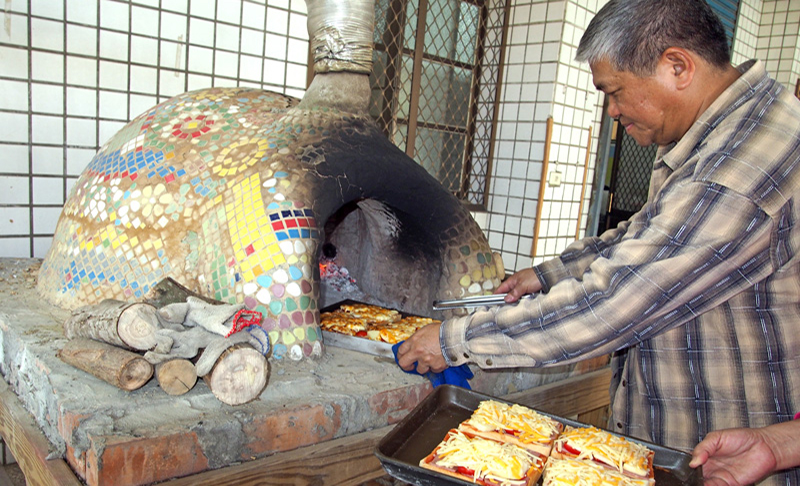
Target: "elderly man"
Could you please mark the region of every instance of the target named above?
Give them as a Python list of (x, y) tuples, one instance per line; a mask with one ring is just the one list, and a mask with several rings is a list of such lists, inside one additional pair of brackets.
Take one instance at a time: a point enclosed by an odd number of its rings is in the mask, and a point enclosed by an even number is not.
[[(513, 275), (497, 289), (508, 294), (505, 305), (488, 308), (420, 330), (398, 349), (400, 367), (423, 372), (473, 362), (484, 368), (549, 366), (614, 353), (611, 430), (690, 452), (711, 430), (736, 427), (762, 427), (791, 419), (800, 406), (800, 152), (800, 100), (768, 76), (762, 63), (754, 60), (732, 68), (723, 27), (704, 0), (612, 0), (600, 10), (581, 39), (576, 59), (589, 62), (595, 86), (607, 96), (609, 112), (640, 145), (658, 144), (648, 202), (639, 212), (615, 229), (572, 243), (559, 257)], [(800, 473), (794, 470), (770, 477), (774, 483), (800, 482)]]

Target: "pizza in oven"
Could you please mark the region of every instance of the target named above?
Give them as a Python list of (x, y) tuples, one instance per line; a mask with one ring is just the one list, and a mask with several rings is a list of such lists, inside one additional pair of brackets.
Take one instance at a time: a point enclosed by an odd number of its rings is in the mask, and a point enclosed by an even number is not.
[(654, 452), (645, 446), (595, 427), (586, 427), (576, 428), (567, 426), (556, 441), (551, 455), (558, 459), (570, 458), (587, 461), (619, 472), (631, 478), (649, 480), (654, 478), (653, 464)]
[(486, 438), (509, 442), (545, 456), (549, 455), (554, 442), (563, 428), (563, 424), (551, 418), (541, 414), (527, 407), (517, 404), (512, 405), (494, 400), (482, 400), (470, 418), (459, 424), (459, 429)]
[(321, 316), (321, 326), (323, 329), (347, 335), (356, 336), (359, 332), (367, 331), (367, 323), (361, 319), (344, 313), (326, 313)]
[(398, 311), (391, 309), (384, 308), (379, 306), (364, 304), (344, 304), (338, 309), (343, 313), (348, 314), (361, 319), (371, 324), (376, 323), (386, 323), (399, 321), (402, 316)]
[(452, 477), (486, 486), (532, 486), (541, 476), (546, 457), (513, 444), (479, 437), (452, 428), (441, 443), (428, 455), (419, 462), (421, 467)]
[(419, 316), (407, 316), (402, 318), (399, 322), (408, 327), (416, 329), (426, 326), (433, 323), (440, 323), (441, 321), (432, 318)]
[(430, 318), (418, 317), (404, 317), (401, 320), (383, 325), (378, 325), (367, 331), (368, 338), (392, 344), (403, 341), (408, 338), (418, 330), (428, 324), (439, 322)]
[(442, 322), (427, 317), (409, 316), (402, 316), (398, 311), (368, 304), (344, 304), (336, 311), (320, 313), (320, 326), (324, 330), (352, 336), (360, 337), (390, 344), (395, 344), (408, 338), (420, 328), (428, 324)]

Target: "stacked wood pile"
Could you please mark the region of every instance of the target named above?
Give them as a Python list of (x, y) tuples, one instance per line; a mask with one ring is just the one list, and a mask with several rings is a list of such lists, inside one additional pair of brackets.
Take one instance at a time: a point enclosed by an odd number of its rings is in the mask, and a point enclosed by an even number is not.
[[(159, 284), (144, 302), (128, 303), (115, 300), (104, 300), (98, 304), (77, 308), (64, 323), (64, 331), (68, 341), (57, 354), (61, 360), (123, 390), (132, 391), (142, 387), (155, 376), (160, 388), (170, 395), (181, 395), (191, 390), (199, 379), (195, 360), (178, 357), (153, 364), (145, 358), (147, 352), (168, 353), (174, 340), (158, 330), (162, 329), (157, 314), (159, 308), (170, 303), (184, 301), (189, 295), (196, 296), (172, 280), (168, 279)], [(246, 403), (258, 397), (265, 387), (269, 368), (266, 357), (248, 343), (237, 343), (224, 350), (217, 359), (210, 372), (201, 377), (215, 396), (224, 403), (235, 405)]]

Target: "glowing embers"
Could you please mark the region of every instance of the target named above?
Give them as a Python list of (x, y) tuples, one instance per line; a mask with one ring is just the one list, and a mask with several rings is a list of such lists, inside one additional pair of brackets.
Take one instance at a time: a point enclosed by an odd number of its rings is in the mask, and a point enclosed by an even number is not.
[(320, 279), (324, 281), (333, 288), (338, 291), (348, 293), (354, 293), (359, 291), (356, 281), (350, 274), (347, 268), (338, 265), (335, 259), (331, 258), (321, 257), (319, 265), (320, 271)]
[(318, 234), (315, 221), (313, 217), (313, 211), (310, 209), (293, 209), (291, 210), (282, 210), (269, 215), (271, 226), (278, 240), (281, 241), (293, 238), (317, 238)]
[(216, 122), (212, 119), (208, 119), (205, 115), (199, 115), (194, 117), (187, 117), (181, 122), (174, 125), (171, 134), (181, 139), (185, 139), (189, 138), (194, 139), (211, 130), (211, 126)]

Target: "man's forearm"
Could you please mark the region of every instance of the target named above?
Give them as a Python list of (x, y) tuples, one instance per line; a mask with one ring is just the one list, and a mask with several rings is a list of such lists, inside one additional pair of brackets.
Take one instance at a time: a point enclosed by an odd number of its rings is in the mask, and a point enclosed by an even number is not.
[(776, 470), (782, 470), (797, 466), (800, 466), (800, 420), (794, 420), (764, 427), (763, 431), (767, 434), (768, 441), (777, 461)]

